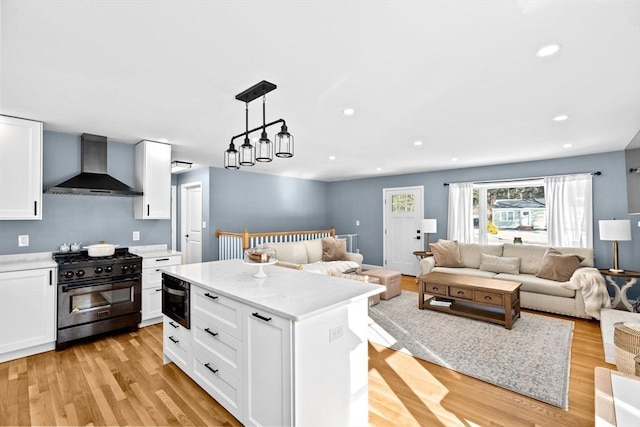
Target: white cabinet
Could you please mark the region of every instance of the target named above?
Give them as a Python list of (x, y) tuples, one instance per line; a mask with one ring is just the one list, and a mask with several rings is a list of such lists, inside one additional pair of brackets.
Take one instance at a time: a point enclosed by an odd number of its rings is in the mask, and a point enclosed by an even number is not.
[(53, 349), (55, 345), (56, 335), (56, 268), (6, 272), (0, 273), (0, 337), (0, 362)]
[(186, 373), (190, 376), (193, 376), (193, 356), (191, 346), (191, 334), (189, 329), (185, 328), (177, 322), (164, 315), (163, 332), (163, 345), (164, 359), (165, 363), (171, 360)]
[(143, 195), (135, 197), (134, 206), (135, 219), (170, 219), (171, 191), (171, 145), (147, 140), (137, 143), (135, 150), (135, 182), (136, 188), (142, 188)]
[(17, 220), (42, 219), (42, 144), (43, 126), (40, 122), (4, 116), (0, 116), (0, 219), (11, 220)]
[(170, 266), (181, 264), (181, 255), (172, 255), (166, 256), (143, 257), (142, 286), (142, 298), (141, 302), (142, 310), (142, 326), (147, 326), (161, 321), (162, 317), (162, 274), (161, 269)]
[(288, 320), (261, 310), (246, 305), (242, 308), (245, 324), (244, 345), (246, 357), (245, 370), (246, 380), (245, 405), (245, 424), (255, 426), (287, 426), (292, 425), (293, 414), (292, 385), (292, 343), (291, 336), (292, 322)]

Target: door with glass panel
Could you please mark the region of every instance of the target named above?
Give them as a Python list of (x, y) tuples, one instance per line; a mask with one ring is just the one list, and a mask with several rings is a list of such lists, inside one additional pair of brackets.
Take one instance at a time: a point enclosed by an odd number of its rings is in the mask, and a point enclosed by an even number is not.
[(384, 247), (383, 251), (384, 263), (384, 268), (395, 270), (407, 275), (418, 275), (420, 270), (419, 261), (413, 253), (415, 251), (423, 250), (423, 235), (420, 229), (423, 216), (423, 186), (383, 189), (384, 209)]

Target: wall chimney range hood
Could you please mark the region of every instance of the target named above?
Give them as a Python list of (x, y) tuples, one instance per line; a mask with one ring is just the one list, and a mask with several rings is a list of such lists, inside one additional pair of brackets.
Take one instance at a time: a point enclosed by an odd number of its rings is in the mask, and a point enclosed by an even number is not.
[(144, 193), (135, 190), (118, 180), (107, 174), (107, 137), (83, 133), (81, 136), (81, 173), (53, 187), (50, 187), (44, 192), (50, 194), (67, 194), (82, 195), (105, 196), (139, 196)]

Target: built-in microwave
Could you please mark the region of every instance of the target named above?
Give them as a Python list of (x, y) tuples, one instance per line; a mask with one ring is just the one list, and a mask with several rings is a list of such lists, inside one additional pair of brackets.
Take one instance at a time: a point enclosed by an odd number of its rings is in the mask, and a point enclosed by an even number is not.
[(162, 313), (174, 320), (186, 328), (190, 330), (190, 283), (165, 273), (162, 273)]

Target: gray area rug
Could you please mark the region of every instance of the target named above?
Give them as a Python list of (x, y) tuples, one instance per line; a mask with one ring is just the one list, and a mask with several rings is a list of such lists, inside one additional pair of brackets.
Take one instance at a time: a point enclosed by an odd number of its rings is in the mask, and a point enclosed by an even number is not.
[(401, 295), (369, 308), (369, 341), (391, 348), (515, 392), (564, 409), (568, 409), (568, 388), (573, 322), (524, 312), (510, 331), (500, 325), (429, 310), (418, 310), (417, 305), (417, 293), (404, 291)]

